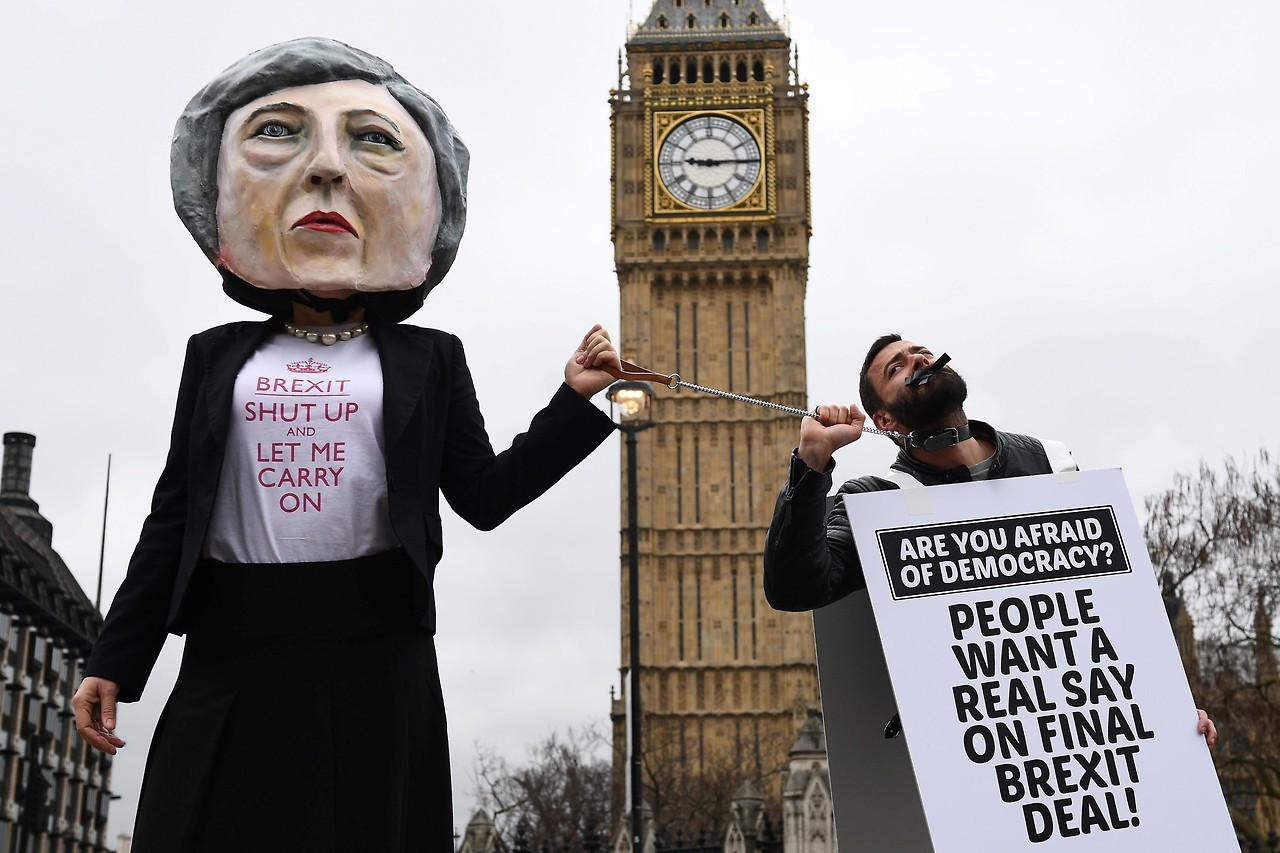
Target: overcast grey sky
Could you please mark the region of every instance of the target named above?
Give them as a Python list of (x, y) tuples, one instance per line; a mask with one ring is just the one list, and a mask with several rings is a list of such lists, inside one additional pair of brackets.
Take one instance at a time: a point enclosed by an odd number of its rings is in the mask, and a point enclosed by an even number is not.
[[(949, 354), (971, 385), (970, 414), (1007, 429), (1066, 440), (1083, 467), (1122, 467), (1136, 503), (1200, 462), (1278, 445), (1275, 355), (1280, 129), (1276, 106), (1280, 5), (1266, 0), (875, 2), (775, 0), (767, 8), (788, 16), (811, 97), (813, 217), (807, 339), (811, 402), (853, 400), (857, 365), (869, 339), (890, 329)], [(217, 276), (171, 211), (167, 149), (176, 114), (210, 76), (254, 48), (301, 35), (330, 35), (382, 56), (443, 104), (473, 152), (469, 222), (456, 266), (413, 321), (462, 336), (494, 440), (503, 447), (554, 390), (566, 355), (594, 320), (618, 328), (610, 232), (608, 103), (629, 13), (646, 14), (647, 0), (570, 3), (389, 2), (358, 10), (346, 1), (221, 0), (202, 9), (152, 0), (30, 0), (5, 5), (8, 42), (0, 55), (4, 205), (0, 215), (9, 321), (0, 337), (1, 429), (38, 435), (32, 494), (55, 527), (55, 547), (93, 595), (107, 453), (114, 454), (105, 600), (115, 593), (162, 465), (185, 338), (207, 326), (255, 316), (222, 296)], [(473, 742), (486, 742), (513, 759), (551, 730), (606, 716), (618, 665), (618, 441), (614, 439), (538, 503), (494, 533), (480, 535), (447, 517), (438, 639), (453, 748), (457, 823), (471, 814)], [(148, 737), (176, 671), (180, 644), (171, 641), (142, 702), (124, 710), (110, 833), (130, 831)], [(888, 442), (871, 437), (841, 452), (837, 476), (882, 470), (893, 454)]]

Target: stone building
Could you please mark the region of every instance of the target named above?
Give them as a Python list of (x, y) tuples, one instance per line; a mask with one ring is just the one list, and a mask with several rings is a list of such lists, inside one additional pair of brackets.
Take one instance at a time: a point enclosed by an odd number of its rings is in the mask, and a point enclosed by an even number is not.
[(461, 837), (457, 853), (502, 853), (505, 849), (493, 821), (482, 808), (474, 814)]
[(0, 852), (83, 853), (114, 850), (106, 835), (110, 789), (111, 759), (88, 748), (76, 734), (70, 699), (80, 679), (80, 671), (101, 625), (101, 616), (52, 546), (52, 524), (39, 513), (38, 504), (28, 495), (35, 437), (22, 432), (4, 435), (3, 475), (0, 484), (0, 679), (4, 690), (0, 702)]
[[(810, 230), (807, 88), (798, 78), (790, 37), (759, 0), (658, 0), (627, 40), (618, 85), (611, 93), (612, 159), (612, 234), (620, 295), (622, 358), (692, 382), (794, 406), (806, 405), (804, 305)], [(795, 736), (819, 702), (811, 616), (773, 611), (762, 597), (759, 563), (777, 489), (783, 480), (797, 427), (796, 417), (694, 391), (656, 387), (653, 428), (640, 436), (638, 465), (640, 682), (646, 766), (739, 782), (751, 779), (778, 811), (780, 774)], [(615, 767), (620, 791), (625, 755), (625, 697), (614, 701)], [(621, 660), (625, 670), (630, 659), (626, 544), (622, 564)], [(627, 518), (625, 470), (622, 518)]]
[(786, 853), (836, 853), (835, 829), (825, 731), (821, 716), (813, 711), (808, 718), (790, 749), (788, 766), (783, 776), (782, 792), (783, 802), (783, 848)]

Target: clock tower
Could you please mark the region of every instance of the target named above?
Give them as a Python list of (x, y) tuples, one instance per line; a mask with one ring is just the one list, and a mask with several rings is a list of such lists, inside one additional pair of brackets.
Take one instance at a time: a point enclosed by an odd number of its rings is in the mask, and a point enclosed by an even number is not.
[[(700, 384), (804, 408), (806, 400), (804, 307), (810, 230), (807, 87), (799, 81), (789, 36), (759, 0), (658, 0), (628, 40), (618, 88), (611, 93), (613, 242), (620, 293), (622, 358)], [(819, 703), (811, 616), (773, 611), (763, 599), (761, 576), (765, 535), (799, 427), (795, 416), (699, 393), (658, 387), (653, 409), (656, 426), (638, 441), (640, 690), (646, 779), (676, 772), (691, 778), (751, 779), (775, 803), (776, 774), (808, 712)], [(621, 645), (623, 668), (629, 663), (627, 559), (623, 537)], [(625, 752), (624, 699), (615, 702), (615, 765), (620, 775)], [(672, 788), (657, 797), (671, 802)]]

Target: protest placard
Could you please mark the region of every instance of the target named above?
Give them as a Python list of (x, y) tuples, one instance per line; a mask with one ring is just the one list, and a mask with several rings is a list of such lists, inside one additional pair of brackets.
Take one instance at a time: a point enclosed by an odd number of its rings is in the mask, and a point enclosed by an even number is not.
[[(901, 491), (846, 496), (849, 516), (867, 584), (866, 597), (856, 596), (815, 614), (838, 838), (843, 849), (1023, 851), (1239, 850), (1207, 748), (1197, 732), (1195, 707), (1121, 472), (1110, 470), (931, 487), (924, 502)], [(885, 738), (894, 709), (901, 720), (901, 739)], [(919, 793), (913, 802), (909, 786), (884, 784), (906, 773)], [(873, 610), (882, 652), (865, 625)], [(894, 823), (920, 821), (928, 831)]]

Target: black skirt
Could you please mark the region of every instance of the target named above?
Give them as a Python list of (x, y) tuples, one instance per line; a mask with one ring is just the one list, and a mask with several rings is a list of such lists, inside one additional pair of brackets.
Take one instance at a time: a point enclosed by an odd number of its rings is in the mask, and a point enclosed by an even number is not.
[(453, 833), (446, 723), (432, 636), (418, 626), (411, 607), (414, 569), (401, 550), (371, 557), (332, 563), (232, 565), (206, 561), (199, 567), (192, 592), (194, 604), (180, 675), (156, 729), (146, 768), (133, 840), (134, 853), (175, 853), (217, 850), (326, 853), (419, 851), (452, 853)]

